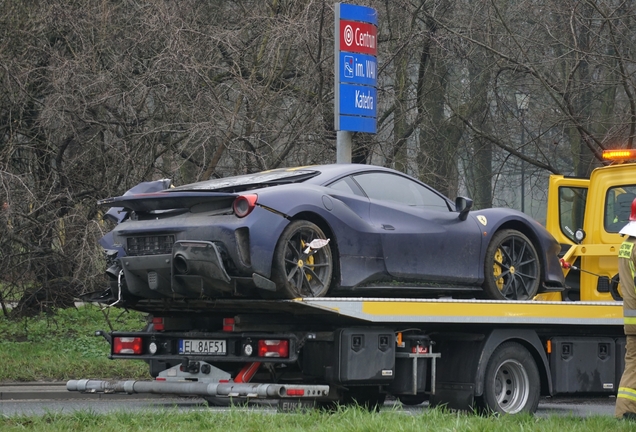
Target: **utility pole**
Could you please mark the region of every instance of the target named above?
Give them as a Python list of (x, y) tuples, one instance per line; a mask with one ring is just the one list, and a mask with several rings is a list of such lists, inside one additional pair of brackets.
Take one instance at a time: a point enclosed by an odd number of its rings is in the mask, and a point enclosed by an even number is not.
[[(515, 99), (521, 123), (521, 134), (520, 151), (523, 156), (523, 146), (525, 142), (525, 112), (527, 111), (529, 103), (529, 95), (526, 93), (520, 91), (515, 93)], [(525, 160), (521, 157), (521, 212), (525, 212)]]

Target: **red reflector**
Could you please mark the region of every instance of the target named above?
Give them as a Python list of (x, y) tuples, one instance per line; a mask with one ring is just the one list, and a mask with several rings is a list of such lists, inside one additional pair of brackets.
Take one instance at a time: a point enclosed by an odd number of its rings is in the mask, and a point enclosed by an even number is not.
[(258, 340), (258, 357), (268, 357), (287, 358), (289, 355), (289, 344), (288, 340)]
[(233, 332), (234, 331), (235, 319), (233, 318), (224, 318), (223, 321), (223, 331), (229, 332)]
[(287, 395), (290, 396), (304, 396), (304, 389), (287, 389)]
[(158, 377), (154, 379), (157, 381), (166, 381), (166, 378), (162, 377)]
[(261, 362), (254, 362), (252, 363), (248, 363), (237, 375), (234, 379), (234, 383), (248, 383), (258, 370), (260, 366)]
[(153, 317), (152, 319), (152, 323), (155, 331), (164, 331), (165, 328), (164, 323), (164, 318), (160, 317)]
[(138, 337), (115, 337), (113, 341), (113, 354), (142, 354), (142, 338)]

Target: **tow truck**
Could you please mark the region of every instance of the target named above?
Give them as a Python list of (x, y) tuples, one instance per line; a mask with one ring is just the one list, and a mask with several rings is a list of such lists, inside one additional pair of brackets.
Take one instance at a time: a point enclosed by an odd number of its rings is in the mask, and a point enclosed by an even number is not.
[(562, 261), (568, 289), (565, 293), (549, 293), (541, 295), (541, 299), (583, 301), (618, 301), (622, 300), (618, 275), (617, 256), (622, 239), (618, 232), (629, 220), (631, 204), (636, 197), (636, 164), (627, 162), (636, 160), (636, 150), (605, 150), (602, 157), (611, 164), (593, 170), (589, 179), (556, 175), (550, 176), (546, 227), (562, 246)]
[[(429, 401), (429, 406), (445, 406), (452, 409), (488, 411), (511, 414), (536, 411), (541, 395), (615, 395), (624, 366), (625, 343), (616, 256), (622, 240), (617, 232), (626, 224), (624, 202), (636, 195), (636, 163), (618, 163), (595, 169), (589, 179), (560, 176), (550, 176), (546, 227), (562, 245), (562, 260), (567, 286), (563, 291), (540, 294), (531, 301), (506, 301), (442, 298), (301, 298), (290, 300), (192, 300), (174, 303), (159, 299), (142, 299), (135, 308), (148, 314), (148, 328), (138, 332), (96, 332), (110, 342), (112, 359), (134, 359), (146, 361), (153, 380), (129, 381), (71, 380), (66, 384), (69, 391), (173, 394), (197, 396), (209, 401), (275, 399), (282, 409), (350, 402), (376, 408), (390, 395), (409, 405)], [(606, 151), (606, 158), (636, 158), (636, 152), (624, 151), (622, 155)]]

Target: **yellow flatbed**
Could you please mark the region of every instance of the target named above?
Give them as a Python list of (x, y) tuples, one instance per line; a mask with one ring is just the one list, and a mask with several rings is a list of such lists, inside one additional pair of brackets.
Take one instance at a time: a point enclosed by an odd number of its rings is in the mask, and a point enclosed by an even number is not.
[(535, 325), (540, 324), (554, 325), (559, 324), (584, 325), (622, 325), (622, 302), (568, 302), (522, 301), (468, 300), (444, 299), (397, 299), (375, 298), (301, 298), (290, 301), (322, 310), (369, 322), (380, 323), (404, 322), (427, 323), (511, 324)]

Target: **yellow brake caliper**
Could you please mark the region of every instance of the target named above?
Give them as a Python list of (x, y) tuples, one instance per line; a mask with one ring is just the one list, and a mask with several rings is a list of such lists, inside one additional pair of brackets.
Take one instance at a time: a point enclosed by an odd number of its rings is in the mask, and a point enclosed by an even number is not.
[[(312, 271), (314, 270), (313, 266), (314, 262), (314, 257), (315, 256), (312, 255), (308, 256), (305, 263)], [(306, 248), (306, 244), (304, 240), (301, 239), (301, 250), (303, 250)], [(312, 277), (309, 273), (305, 273), (307, 280), (307, 281), (311, 281)]]
[(503, 255), (500, 248), (498, 248), (494, 256), (493, 273), (497, 287), (501, 291), (504, 285), (504, 281), (501, 276), (502, 272), (502, 268), (501, 264), (503, 260)]

